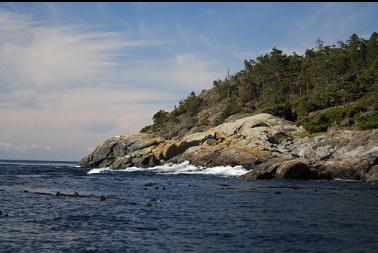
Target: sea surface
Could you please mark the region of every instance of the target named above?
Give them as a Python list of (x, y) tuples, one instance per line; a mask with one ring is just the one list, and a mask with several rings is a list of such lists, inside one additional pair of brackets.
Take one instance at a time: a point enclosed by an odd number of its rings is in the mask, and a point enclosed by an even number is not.
[(315, 181), (275, 180), (246, 182), (232, 177), (246, 172), (240, 167), (220, 167), (209, 169), (195, 167), (185, 163), (178, 165), (169, 165), (146, 169), (134, 168), (123, 171), (112, 171), (107, 168), (93, 170), (78, 168), (75, 162), (7, 161), (1, 160), (0, 168), (0, 252), (378, 252), (378, 186), (356, 181), (327, 180)]

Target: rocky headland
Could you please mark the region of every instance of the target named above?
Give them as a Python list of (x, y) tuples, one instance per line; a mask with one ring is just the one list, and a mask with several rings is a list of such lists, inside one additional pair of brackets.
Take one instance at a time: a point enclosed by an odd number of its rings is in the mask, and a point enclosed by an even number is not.
[(239, 177), (246, 180), (265, 179), (331, 179), (335, 178), (374, 181), (378, 180), (378, 129), (367, 130), (363, 131), (329, 129), (327, 133), (317, 134), (310, 134), (302, 127), (291, 122), (267, 113), (262, 113), (221, 124), (204, 131), (189, 133), (181, 137), (166, 139), (152, 134), (144, 133), (116, 136), (106, 140), (80, 161), (80, 166), (89, 168), (108, 167), (112, 169), (120, 169), (134, 166), (141, 167), (150, 167), (166, 163), (179, 163), (187, 160), (194, 165), (206, 167), (231, 165), (232, 166), (241, 165), (250, 171)]
[(211, 87), (197, 95), (194, 91), (169, 112), (160, 110), (152, 116), (153, 123), (142, 128), (139, 134), (116, 136), (105, 141), (90, 154), (81, 160), (80, 165), (84, 167), (109, 167), (119, 169), (135, 166), (140, 167), (150, 167), (166, 163), (180, 163), (187, 160), (194, 165), (205, 167), (234, 165), (240, 165), (250, 171), (240, 177), (247, 180), (280, 178), (285, 179), (330, 179), (335, 178), (374, 181), (378, 179), (378, 32), (373, 32), (369, 39), (360, 38), (353, 33), (348, 40), (337, 45), (326, 46), (319, 42), (315, 48), (307, 49), (304, 55), (288, 54), (274, 47), (270, 52), (253, 59), (245, 60), (243, 69), (231, 76), (229, 72), (223, 80), (214, 80)]

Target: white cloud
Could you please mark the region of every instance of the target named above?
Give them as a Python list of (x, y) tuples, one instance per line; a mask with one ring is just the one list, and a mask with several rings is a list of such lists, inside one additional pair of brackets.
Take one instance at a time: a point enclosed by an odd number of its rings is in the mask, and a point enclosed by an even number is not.
[[(30, 17), (0, 10), (0, 121), (0, 158), (63, 159), (78, 159), (86, 154), (89, 147), (93, 147), (106, 138), (114, 135), (137, 132), (144, 126), (151, 123), (152, 115), (160, 109), (170, 110), (173, 103), (179, 99), (171, 88), (178, 88), (185, 94), (190, 90), (199, 90), (211, 86), (212, 81), (221, 75), (217, 69), (219, 63), (194, 54), (178, 53), (171, 58), (159, 59), (148, 59), (144, 55), (136, 60), (127, 59), (127, 54), (137, 47), (156, 46), (166, 45), (172, 42), (166, 40), (146, 39), (127, 39), (118, 33), (94, 32), (87, 27), (77, 26), (52, 26)], [(159, 90), (163, 85), (166, 89)]]
[[(14, 107), (0, 108), (0, 116), (1, 120), (0, 129), (0, 140), (10, 143), (21, 143), (17, 145), (2, 144), (0, 151), (0, 158), (22, 158), (22, 154), (27, 155), (22, 150), (30, 150), (28, 159), (79, 159), (86, 154), (88, 146), (96, 146), (105, 139), (115, 135), (138, 132), (144, 126), (151, 123), (152, 115), (163, 106), (162, 110), (166, 101), (172, 99), (169, 94), (142, 90), (115, 89), (98, 87), (91, 89), (77, 89), (64, 92), (51, 92), (38, 95), (38, 91), (18, 91), (24, 93), (18, 97), (28, 97), (38, 99), (39, 107), (34, 110), (28, 107)], [(43, 147), (51, 147), (49, 154), (42, 148), (32, 149), (34, 144)], [(148, 104), (149, 100), (155, 100), (155, 104)], [(29, 146), (21, 146), (24, 142)], [(15, 92), (13, 99), (17, 96)]]
[(352, 33), (360, 30), (366, 22), (365, 18), (370, 17), (371, 12), (374, 11), (368, 4), (359, 6), (359, 8), (355, 8), (353, 4), (341, 3), (319, 3), (317, 8), (316, 8), (302, 20), (295, 25), (290, 27), (290, 31), (280, 44), (281, 47), (292, 48), (298, 48), (297, 51), (305, 51), (306, 48), (311, 48), (315, 46), (315, 41), (320, 38), (320, 39), (324, 40), (325, 44), (334, 44), (339, 40), (346, 40)]
[(85, 80), (97, 80), (107, 73), (113, 67), (117, 65), (117, 54), (123, 49), (145, 46), (159, 45), (164, 42), (153, 40), (139, 40), (122, 38), (119, 34), (107, 32), (92, 32), (80, 26), (50, 26), (34, 20), (27, 16), (4, 11), (0, 11), (0, 81), (13, 84), (14, 88), (24, 87), (52, 87), (62, 85), (70, 85), (74, 82)]
[(9, 142), (6, 142), (0, 141), (0, 154), (5, 152), (8, 153), (13, 153), (22, 155), (29, 154), (40, 151), (50, 151), (51, 149), (51, 147), (49, 146), (41, 147), (35, 144), (17, 144)]
[[(39, 128), (44, 128), (44, 126), (57, 128), (64, 127), (79, 128), (84, 125), (93, 124), (97, 122), (116, 122), (118, 117), (125, 116), (129, 117), (130, 108), (141, 107), (138, 117), (151, 118), (151, 114), (144, 114), (142, 108), (146, 103), (148, 107), (153, 107), (157, 109), (158, 106), (174, 98), (171, 94), (155, 91), (140, 89), (129, 89), (126, 87), (120, 88), (94, 87), (69, 90), (64, 92), (58, 91), (51, 91), (47, 93), (41, 93), (37, 91), (25, 90), (18, 90), (11, 94), (4, 95), (0, 95), (0, 101), (8, 97), (3, 106), (0, 102), (0, 117), (3, 119), (3, 127), (11, 122), (14, 124), (7, 126), (11, 128), (16, 127), (16, 125)], [(132, 121), (130, 125), (134, 128), (143, 127)], [(35, 110), (29, 106), (23, 105), (37, 103)], [(13, 104), (7, 101), (15, 101)]]
[(216, 68), (219, 63), (215, 61), (205, 59), (195, 54), (177, 54), (176, 56), (170, 59), (160, 60), (146, 60), (133, 62), (126, 70), (123, 75), (126, 83), (131, 84), (149, 84), (149, 86), (180, 87), (190, 89), (196, 89), (209, 88), (214, 80), (220, 77), (221, 73)]
[(3, 32), (14, 32), (25, 31), (31, 27), (32, 27), (38, 24), (38, 22), (33, 21), (30, 17), (12, 12), (4, 11), (5, 10), (0, 10), (0, 31)]

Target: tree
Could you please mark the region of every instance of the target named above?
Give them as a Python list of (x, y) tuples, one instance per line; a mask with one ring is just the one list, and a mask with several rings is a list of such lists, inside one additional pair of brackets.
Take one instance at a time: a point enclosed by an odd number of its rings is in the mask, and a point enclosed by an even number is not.
[(168, 117), (167, 116), (168, 114), (169, 113), (163, 110), (159, 110), (156, 114), (153, 115), (153, 121), (155, 125), (160, 125), (168, 121)]
[(357, 71), (363, 64), (365, 62), (366, 52), (365, 45), (362, 39), (361, 39), (355, 34), (353, 34), (347, 42), (348, 44), (349, 53), (350, 57), (351, 65), (353, 71)]
[(367, 63), (370, 64), (374, 62), (374, 61), (378, 59), (378, 33), (376, 32), (374, 32), (370, 37), (367, 43), (366, 49), (366, 53)]
[(315, 43), (316, 46), (314, 47), (318, 50), (321, 50), (322, 49), (324, 45), (324, 41), (323, 41), (319, 38), (318, 38)]

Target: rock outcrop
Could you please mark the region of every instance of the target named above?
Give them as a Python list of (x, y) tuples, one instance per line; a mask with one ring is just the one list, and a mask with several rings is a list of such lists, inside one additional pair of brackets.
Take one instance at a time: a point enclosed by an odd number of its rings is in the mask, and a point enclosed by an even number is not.
[(116, 169), (133, 166), (152, 166), (156, 163), (153, 160), (152, 149), (162, 142), (162, 139), (148, 134), (134, 134), (132, 135), (128, 135), (116, 136), (106, 140), (98, 146), (87, 156), (80, 161), (80, 166), (93, 168), (98, 167), (108, 167), (110, 166)]
[(90, 154), (79, 162), (82, 167), (109, 167), (116, 169), (134, 166), (143, 167), (150, 167), (169, 162), (177, 163), (187, 161), (195, 165), (207, 167), (223, 165), (240, 165), (251, 171), (240, 177), (247, 180), (276, 178), (283, 179), (313, 179), (336, 178), (367, 180), (378, 180), (378, 129), (365, 131), (333, 131), (323, 135), (311, 136), (301, 127), (297, 127), (294, 123), (263, 113), (225, 123), (205, 131), (185, 135), (183, 138), (165, 140), (150, 134), (138, 134), (112, 137), (101, 144)]

